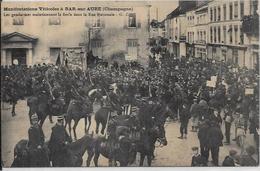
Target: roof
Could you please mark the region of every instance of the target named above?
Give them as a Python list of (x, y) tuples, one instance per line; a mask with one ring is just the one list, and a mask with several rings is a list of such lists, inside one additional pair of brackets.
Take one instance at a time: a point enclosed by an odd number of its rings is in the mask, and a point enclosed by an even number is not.
[(183, 1), (185, 2), (181, 2), (183, 3), (181, 4), (173, 11), (171, 13), (167, 15), (166, 19), (170, 19), (178, 16), (182, 14), (184, 14), (188, 11), (193, 10), (196, 8), (196, 1)]
[(175, 17), (179, 15), (180, 15), (180, 7), (179, 6), (169, 14), (167, 15), (166, 19), (170, 19)]
[(207, 7), (209, 2), (206, 2), (202, 4), (197, 7), (196, 6), (195, 12), (202, 12), (207, 11)]
[(1, 36), (1, 40), (3, 41), (7, 41), (13, 37), (17, 36), (22, 38), (27, 41), (37, 41), (38, 38), (35, 37), (31, 35), (23, 33), (15, 32), (11, 32), (13, 33), (2, 33)]

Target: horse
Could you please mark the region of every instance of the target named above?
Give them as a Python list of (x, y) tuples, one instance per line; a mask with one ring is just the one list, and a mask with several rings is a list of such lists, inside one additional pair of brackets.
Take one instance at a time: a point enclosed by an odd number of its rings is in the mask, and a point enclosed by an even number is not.
[(51, 116), (58, 116), (63, 114), (64, 113), (65, 105), (65, 101), (63, 97), (64, 96), (60, 96), (53, 101), (52, 100), (52, 104), (49, 103), (49, 97), (47, 93), (46, 92), (42, 92), (38, 97), (34, 96), (29, 97), (27, 100), (27, 106), (29, 106), (29, 118), (30, 122), (32, 120), (30, 119), (33, 114), (36, 113), (39, 119), (40, 125), (41, 126), (42, 126), (47, 116), (49, 115), (49, 119), (51, 123), (52, 121)]
[[(22, 139), (15, 145), (14, 152), (14, 160), (12, 164), (11, 163), (11, 167), (46, 167), (50, 166), (49, 157), (49, 151), (47, 147), (48, 142), (45, 143), (44, 146), (41, 151), (38, 151), (38, 155), (40, 152), (41, 154), (42, 155), (30, 156), (28, 146), (28, 140), (24, 139)], [(39, 162), (37, 166), (32, 166), (29, 159), (37, 157), (40, 162)]]
[(105, 157), (109, 159), (109, 165), (111, 166), (112, 162), (118, 161), (120, 164), (120, 166), (126, 166), (129, 164), (133, 164), (134, 160), (135, 162), (136, 154), (135, 145), (136, 144), (132, 143), (131, 139), (127, 137), (123, 137), (119, 140), (119, 144), (118, 148), (111, 150), (111, 148), (114, 148), (105, 137), (98, 136), (96, 141), (95, 143), (95, 147), (90, 151), (88, 152), (87, 165), (88, 166), (90, 166), (90, 163), (93, 157), (94, 157), (94, 163), (97, 168), (98, 164), (98, 161), (100, 154)]
[(16, 116), (16, 112), (15, 111), (16, 105), (19, 99), (18, 95), (17, 90), (16, 90), (13, 88), (7, 87), (9, 88), (4, 87), (7, 85), (4, 85), (5, 83), (2, 85), (0, 86), (2, 86), (1, 93), (1, 100), (6, 103), (8, 103), (13, 106), (10, 108), (12, 108), (11, 113), (12, 113), (12, 117)]
[(160, 145), (167, 145), (167, 140), (165, 136), (165, 129), (164, 127), (167, 117), (169, 117), (170, 113), (171, 112), (167, 106), (160, 104), (156, 103), (158, 104), (145, 104), (141, 106), (140, 107), (139, 114), (137, 115), (139, 119), (142, 128), (141, 131), (141, 136), (140, 141), (137, 142), (137, 151), (141, 153), (140, 167), (141, 165), (142, 167), (145, 156), (147, 156), (148, 161), (148, 165), (151, 166), (151, 161), (154, 156), (155, 144), (158, 139), (160, 143)]
[(57, 156), (60, 158), (55, 158), (54, 160), (59, 160), (61, 157), (63, 161), (65, 159), (64, 165), (59, 167), (78, 167), (82, 166), (83, 162), (83, 155), (84, 155), (86, 151), (93, 151), (95, 145), (96, 139), (93, 135), (93, 133), (91, 134), (86, 134), (81, 138), (70, 144), (66, 145), (66, 152), (63, 154), (59, 154), (62, 156)]
[[(103, 106), (95, 113), (96, 129), (95, 131), (97, 135), (99, 133), (99, 129), (100, 123), (102, 127), (101, 130), (101, 134), (104, 134), (105, 129), (107, 124), (109, 112), (111, 112), (111, 109), (112, 108)], [(133, 117), (132, 116), (132, 119), (130, 115), (117, 115), (116, 121), (117, 126), (128, 126), (128, 127), (132, 126), (136, 123)]]
[(140, 140), (136, 142), (137, 146), (137, 152), (139, 152), (141, 157), (140, 160), (139, 166), (143, 166), (143, 163), (146, 156), (147, 158), (148, 167), (149, 166), (151, 166), (151, 162), (154, 157), (155, 144), (158, 139), (159, 141), (161, 143), (159, 144), (164, 146), (167, 145), (167, 140), (166, 140), (164, 127), (159, 127), (155, 126), (152, 128), (143, 128), (141, 131)]
[[(74, 120), (73, 131), (75, 140), (77, 140), (76, 129), (77, 126), (80, 119), (83, 118), (85, 119), (85, 133), (89, 130), (91, 123), (91, 117), (90, 115), (93, 111), (93, 103), (91, 102), (87, 99), (83, 101), (79, 101), (72, 99), (69, 104), (65, 117), (65, 128), (66, 128), (68, 124), (69, 128), (69, 132), (71, 138), (72, 137), (71, 132), (71, 121)], [(87, 129), (87, 122), (89, 119), (89, 124)]]
[(97, 135), (99, 132), (99, 127), (100, 123), (102, 125), (101, 134), (104, 134), (104, 131), (106, 127), (108, 117), (110, 110), (110, 108), (108, 107), (104, 107), (104, 106), (100, 108), (95, 114), (96, 127), (96, 131), (95, 131)]

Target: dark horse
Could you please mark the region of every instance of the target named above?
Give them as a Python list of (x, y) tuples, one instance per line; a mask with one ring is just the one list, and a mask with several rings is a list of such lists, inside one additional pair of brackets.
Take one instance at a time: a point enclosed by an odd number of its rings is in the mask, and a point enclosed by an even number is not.
[[(46, 142), (43, 148), (39, 151), (38, 150), (38, 155), (39, 153), (42, 155), (30, 156), (29, 151), (27, 146), (28, 144), (28, 140), (22, 139), (16, 145), (14, 149), (14, 160), (11, 166), (12, 167), (46, 167), (50, 166), (49, 157), (49, 151), (47, 148), (47, 143), (49, 142)], [(39, 162), (37, 166), (32, 166), (30, 162), (31, 157), (32, 158), (37, 158)]]
[[(91, 125), (91, 115), (93, 112), (93, 103), (96, 101), (101, 103), (100, 99), (101, 99), (102, 96), (100, 94), (97, 90), (98, 89), (93, 89), (89, 91), (88, 97), (84, 97), (86, 98), (79, 100), (81, 101), (74, 100), (72, 99), (69, 104), (67, 110), (67, 112), (65, 116), (66, 124), (65, 122), (65, 127), (66, 127), (68, 123), (70, 136), (71, 138), (71, 121), (74, 120), (73, 130), (75, 139), (77, 139), (76, 132), (76, 128), (80, 119), (84, 118), (85, 120), (85, 133), (88, 131)], [(88, 128), (87, 126), (88, 120), (89, 122)]]
[(114, 161), (118, 161), (120, 164), (120, 166), (128, 166), (126, 165), (131, 164), (135, 161), (136, 155), (135, 144), (132, 143), (131, 139), (130, 139), (127, 137), (125, 137), (119, 140), (119, 147), (115, 149), (112, 152), (111, 147), (107, 139), (104, 137), (99, 136), (95, 142), (95, 144), (94, 148), (90, 151), (88, 151), (87, 166), (90, 166), (90, 163), (94, 155), (94, 163), (97, 168), (98, 164), (98, 161), (100, 154), (105, 157), (111, 160), (110, 157), (111, 156), (113, 155)]
[(46, 92), (42, 92), (38, 97), (34, 96), (32, 96), (27, 99), (27, 104), (29, 107), (29, 119), (30, 119), (32, 114), (36, 113), (38, 116), (40, 124), (40, 126), (42, 126), (47, 116), (49, 115), (50, 120), (52, 123), (51, 116), (58, 116), (64, 114), (65, 102), (65, 101), (62, 95), (50, 103), (49, 100), (49, 96)]
[[(77, 141), (76, 128), (80, 119), (83, 118), (85, 119), (85, 133), (89, 130), (91, 123), (91, 114), (93, 111), (93, 104), (90, 100), (86, 98), (87, 99), (83, 101), (71, 100), (68, 107), (67, 112), (65, 116), (66, 123), (65, 124), (65, 129), (68, 123), (70, 137), (72, 137), (71, 132), (71, 121), (74, 120), (73, 130), (74, 134), (74, 137)], [(87, 129), (87, 126), (87, 120), (89, 120), (89, 125)]]
[(66, 146), (66, 153), (61, 157), (66, 161), (64, 166), (61, 167), (78, 167), (82, 166), (83, 160), (82, 158), (86, 151), (92, 151), (93, 147), (94, 148), (96, 140), (97, 139), (93, 137), (93, 133), (91, 134), (85, 134), (83, 137), (76, 141)]
[[(109, 107), (102, 107), (95, 113), (96, 129), (96, 134), (100, 133), (99, 132), (99, 128), (100, 124), (102, 125), (101, 132), (101, 134), (105, 134), (104, 133), (106, 126), (108, 118), (108, 115), (110, 111), (111, 113), (111, 108)], [(135, 119), (128, 116), (130, 115), (118, 115), (117, 118), (117, 126), (125, 126), (130, 127), (134, 125), (136, 120), (132, 120)]]
[[(158, 104), (145, 104), (147, 103), (138, 105), (140, 109), (138, 113), (137, 114), (137, 120), (132, 118), (126, 118), (130, 116), (119, 116), (119, 118), (117, 118), (117, 122), (116, 125), (119, 126), (126, 126), (130, 127), (137, 123), (135, 122), (140, 122), (137, 124), (140, 124), (143, 129), (141, 132), (141, 139), (135, 142), (136, 146), (136, 150), (141, 153), (141, 157), (140, 166), (143, 165), (143, 161), (146, 155), (148, 159), (148, 163), (149, 167), (151, 164), (151, 160), (154, 155), (153, 156), (156, 141), (159, 140), (162, 145), (167, 145), (167, 141), (165, 135), (165, 131), (164, 127), (166, 120), (170, 113), (169, 109), (167, 106)], [(99, 109), (95, 115), (95, 119), (97, 124), (96, 131), (97, 134), (99, 130), (99, 124), (101, 123), (102, 124), (102, 128), (101, 132), (103, 135), (107, 122), (107, 120), (109, 112), (109, 108), (105, 107)]]
[(95, 113), (96, 129), (96, 134), (100, 133), (99, 132), (99, 128), (100, 124), (102, 125), (101, 134), (104, 134), (104, 131), (106, 127), (108, 117), (109, 111), (110, 113), (110, 108), (108, 107), (102, 107)]
[(138, 115), (142, 129), (141, 130), (141, 134), (140, 141), (137, 141), (137, 151), (140, 152), (141, 157), (139, 166), (140, 165), (142, 167), (145, 156), (147, 156), (148, 164), (148, 166), (151, 166), (151, 161), (154, 156), (155, 145), (156, 141), (160, 141), (160, 145), (167, 145), (167, 140), (165, 134), (165, 129), (164, 127), (166, 120), (170, 113), (169, 108), (164, 105), (156, 104), (146, 104), (142, 106), (141, 105), (140, 110)]

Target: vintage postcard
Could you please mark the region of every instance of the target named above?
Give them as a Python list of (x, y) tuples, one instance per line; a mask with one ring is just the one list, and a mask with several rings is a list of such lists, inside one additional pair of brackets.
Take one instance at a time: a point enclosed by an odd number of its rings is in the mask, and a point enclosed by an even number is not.
[(259, 166), (259, 0), (221, 0), (115, 1), (7, 1), (1, 1), (1, 166), (5, 168), (36, 167), (114, 167), (118, 166), (131, 167), (147, 166), (158, 167), (203, 167), (218, 166), (222, 167)]

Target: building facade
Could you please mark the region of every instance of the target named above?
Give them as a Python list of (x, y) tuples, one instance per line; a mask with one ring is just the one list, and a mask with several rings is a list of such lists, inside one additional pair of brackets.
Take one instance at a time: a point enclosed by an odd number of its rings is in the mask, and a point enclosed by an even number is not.
[(186, 56), (189, 57), (193, 57), (195, 53), (194, 42), (195, 44), (195, 36), (196, 30), (195, 26), (196, 22), (195, 14), (195, 10), (191, 10), (187, 12), (186, 13), (187, 26), (186, 29)]
[(179, 6), (173, 11), (169, 14), (167, 16), (165, 20), (166, 37), (169, 41), (168, 42), (168, 48), (171, 55), (175, 57), (181, 57), (192, 56), (194, 52), (193, 47), (193, 42), (192, 38), (194, 38), (192, 34), (194, 33), (194, 18), (191, 18), (195, 15), (192, 13), (194, 13), (193, 9), (199, 4), (200, 4), (200, 1), (194, 0), (196, 1), (189, 1), (179, 0)]
[[(114, 2), (96, 2), (93, 4), (90, 2), (70, 2), (70, 4), (66, 4), (78, 8), (87, 8), (92, 5), (103, 7), (111, 7), (130, 8), (122, 13), (111, 11), (106, 11), (104, 16), (102, 12), (93, 11), (85, 16), (80, 15), (76, 16), (70, 15), (68, 11), (63, 13), (68, 16), (34, 17), (35, 16), (12, 17), (1, 17), (1, 29), (3, 34), (1, 36), (1, 65), (12, 65), (15, 58), (21, 64), (31, 65), (39, 63), (55, 63), (60, 55), (62, 61), (64, 57), (69, 58), (77, 57), (81, 59), (85, 51), (92, 51), (94, 55), (104, 59), (111, 60), (111, 57), (119, 53), (124, 54), (125, 59), (132, 60), (136, 60), (142, 63), (146, 63), (148, 54), (147, 44), (149, 37), (150, 8), (149, 4), (143, 2), (129, 3), (131, 4)], [(48, 3), (40, 2), (30, 4), (31, 8), (48, 7)], [(3, 2), (1, 8), (2, 15), (5, 7), (12, 8), (13, 3)], [(64, 3), (54, 2), (52, 5), (65, 8)], [(18, 6), (25, 7), (29, 4), (24, 2), (19, 2)], [(118, 15), (115, 18), (114, 14)]]
[(208, 29), (209, 34), (208, 41), (208, 57), (218, 60), (223, 60), (228, 63), (232, 63), (240, 66), (241, 67), (245, 66), (248, 68), (254, 68), (258, 60), (258, 47), (253, 50), (254, 44), (258, 44), (259, 41), (258, 36), (250, 37), (243, 31), (242, 26), (243, 20), (245, 16), (250, 15), (250, 12), (256, 11), (257, 4), (255, 2), (259, 1), (251, 0), (247, 1), (241, 0), (232, 0), (230, 1), (211, 1), (208, 5), (209, 22)]
[(195, 31), (194, 51), (194, 57), (198, 57), (203, 59), (207, 58), (208, 53), (207, 52), (207, 46), (208, 40), (207, 42), (208, 32), (208, 7), (207, 3), (202, 4), (197, 8), (195, 10)]
[[(224, 61), (228, 63), (237, 65), (241, 67), (254, 68), (259, 65), (259, 23), (258, 4), (258, 0), (234, 0), (224, 1), (213, 0), (201, 2), (192, 8), (188, 9), (183, 13), (180, 6), (167, 16), (166, 20), (166, 36), (169, 40), (168, 51), (178, 57), (182, 56), (208, 58), (220, 61)], [(186, 39), (186, 48), (183, 46), (180, 40)], [(186, 49), (186, 56), (184, 54), (184, 50), (182, 49)], [(183, 5), (186, 1), (182, 1)]]

